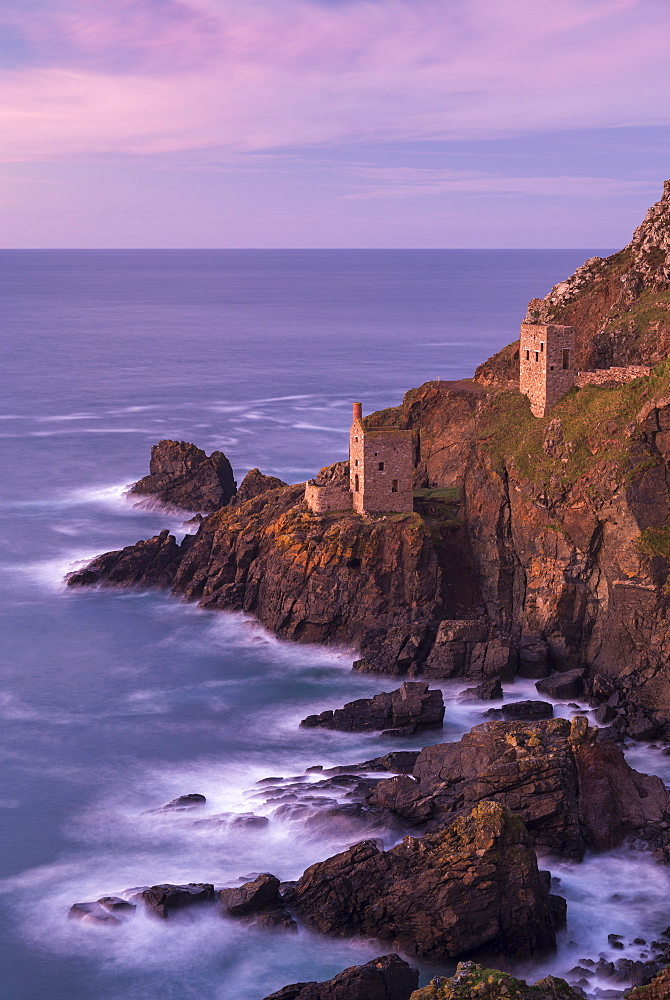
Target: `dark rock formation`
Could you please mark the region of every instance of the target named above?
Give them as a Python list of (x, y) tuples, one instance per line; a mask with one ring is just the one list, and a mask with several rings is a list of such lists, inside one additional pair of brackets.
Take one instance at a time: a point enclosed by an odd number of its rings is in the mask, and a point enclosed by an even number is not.
[(73, 904), (68, 911), (69, 918), (80, 920), (81, 922), (99, 924), (110, 926), (119, 925), (121, 922), (118, 917), (111, 912), (109, 908), (98, 902), (85, 902)]
[(235, 493), (236, 487), (230, 462), (222, 452), (216, 451), (209, 456), (201, 449), (190, 443), (163, 440), (151, 448), (150, 474), (137, 482), (130, 491), (136, 494), (157, 496), (164, 503), (187, 510), (204, 511), (214, 511), (229, 503)]
[(346, 704), (343, 708), (312, 715), (302, 720), (301, 725), (307, 727), (319, 727), (347, 731), (393, 730), (404, 735), (413, 733), (421, 729), (442, 727), (445, 709), (441, 690), (429, 690), (428, 682), (404, 682), (399, 689), (389, 693), (383, 692), (368, 699), (359, 699)]
[(538, 681), (535, 686), (539, 693), (558, 699), (567, 698), (580, 698), (584, 692), (584, 672), (580, 668), (562, 673), (557, 673)]
[(206, 802), (206, 797), (199, 793), (188, 793), (179, 796), (161, 807), (159, 811), (180, 811), (189, 810), (202, 807)]
[(468, 816), (460, 818), (448, 828), (419, 840), (409, 837), (391, 851), (381, 852), (373, 841), (365, 841), (336, 856), (311, 866), (285, 895), (286, 902), (309, 928), (341, 936), (359, 934), (395, 943), (406, 952), (438, 961), (484, 949), (518, 959), (551, 950), (555, 944), (555, 929), (564, 914), (564, 901), (549, 896), (548, 881), (539, 871), (524, 824), (496, 802), (481, 802)]
[(298, 927), (287, 910), (280, 894), (280, 881), (273, 874), (265, 873), (260, 875), (253, 881), (248, 882), (239, 887), (221, 889), (217, 894), (223, 913), (233, 917), (253, 918), (253, 923), (264, 927), (295, 931)]
[(503, 698), (503, 690), (499, 678), (489, 678), (475, 687), (465, 689), (461, 694), (463, 697), (484, 700), (495, 700)]
[(140, 890), (133, 898), (144, 903), (150, 913), (155, 916), (166, 919), (177, 911), (198, 904), (213, 902), (214, 898), (213, 884), (199, 883), (190, 883), (185, 885), (163, 884), (157, 885)]
[(254, 468), (249, 471), (242, 481), (231, 503), (240, 504), (261, 494), (269, 490), (286, 486), (287, 484), (279, 478), (262, 474), (258, 468)]
[(387, 809), (415, 825), (427, 824), (429, 829), (439, 828), (455, 816), (465, 813), (482, 800), (496, 800), (521, 816), (538, 851), (580, 859), (586, 848), (607, 849), (619, 844), (627, 833), (654, 835), (655, 828), (670, 817), (670, 800), (661, 779), (636, 772), (627, 763), (619, 746), (598, 739), (582, 717), (571, 722), (562, 719), (534, 722), (489, 722), (478, 726), (457, 742), (423, 748), (411, 776), (403, 775), (379, 781), (368, 798), (372, 806)]
[(511, 678), (516, 664), (516, 650), (509, 638), (500, 637), (495, 628), (483, 621), (469, 620), (442, 620), (424, 667), (425, 675), (432, 678), (470, 677), (479, 679), (494, 678)]
[(268, 996), (264, 1000), (408, 1000), (418, 984), (419, 974), (395, 954), (391, 954), (374, 959), (362, 966), (352, 966), (328, 981), (322, 982), (297, 983), (286, 987)]
[(525, 700), (517, 702), (509, 703), (502, 706), (503, 718), (507, 720), (526, 720), (547, 719), (553, 717), (553, 706), (549, 703), (541, 701)]
[(582, 994), (575, 991), (563, 979), (548, 976), (529, 987), (525, 981), (495, 969), (485, 968), (472, 962), (461, 962), (457, 967), (455, 976), (449, 978), (439, 977), (435, 979), (427, 986), (413, 993), (410, 1000), (503, 1000), (574, 1000), (582, 1000)]

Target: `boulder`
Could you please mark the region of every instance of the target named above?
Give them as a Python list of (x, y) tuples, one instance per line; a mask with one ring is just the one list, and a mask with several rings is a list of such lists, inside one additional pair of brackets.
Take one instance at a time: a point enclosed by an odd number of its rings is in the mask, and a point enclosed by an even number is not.
[(302, 720), (301, 727), (321, 727), (346, 731), (360, 731), (397, 730), (404, 734), (410, 734), (420, 729), (441, 727), (445, 711), (442, 692), (438, 690), (429, 690), (428, 682), (404, 682), (400, 688), (389, 693), (384, 692), (367, 699), (359, 699), (346, 704), (343, 708), (312, 715)]
[(223, 914), (233, 917), (254, 917), (253, 922), (258, 925), (293, 930), (297, 930), (297, 926), (286, 909), (280, 893), (280, 880), (270, 873), (262, 873), (254, 880), (246, 883), (239, 887), (220, 889), (217, 895)]
[(517, 671), (519, 676), (527, 678), (544, 678), (548, 673), (548, 644), (543, 638), (524, 636), (521, 640), (519, 646)]
[(265, 998), (265, 1000), (408, 1000), (418, 984), (419, 975), (418, 970), (412, 968), (395, 953), (374, 959), (363, 965), (349, 967), (330, 980), (323, 982), (298, 983), (285, 987)]
[(198, 904), (214, 902), (214, 889), (212, 884), (204, 883), (191, 883), (183, 885), (167, 884), (156, 885), (142, 890), (133, 898), (144, 903), (149, 913), (162, 919), (166, 919), (176, 911)]
[(273, 489), (286, 486), (285, 482), (276, 477), (264, 475), (257, 467), (247, 472), (238, 489), (231, 503), (238, 505), (267, 491)]
[(381, 852), (374, 841), (364, 841), (344, 852), (310, 867), (284, 897), (297, 916), (311, 929), (340, 936), (360, 935), (394, 943), (407, 953), (435, 961), (445, 961), (480, 948), (515, 959), (527, 958), (555, 948), (555, 930), (564, 915), (565, 902), (549, 896), (548, 878), (538, 870), (536, 858), (523, 822), (498, 803), (481, 801), (468, 815), (460, 818), (445, 829), (420, 839), (408, 837), (392, 850)]
[(670, 800), (661, 779), (637, 773), (628, 764), (619, 746), (598, 738), (598, 730), (590, 729), (584, 717), (570, 722), (563, 718), (529, 723), (490, 721), (474, 728), (458, 742), (426, 746), (419, 755), (412, 776), (402, 775), (380, 781), (368, 796), (371, 805), (389, 810), (413, 825), (436, 830), (485, 799), (498, 801), (521, 816), (538, 850), (560, 856), (581, 858), (587, 848), (607, 849), (618, 845), (629, 832), (641, 837), (647, 828), (668, 819)]
[(163, 440), (151, 448), (150, 473), (133, 485), (131, 492), (135, 494), (157, 496), (164, 503), (187, 510), (212, 512), (228, 504), (236, 492), (236, 486), (230, 462), (222, 452), (214, 451), (210, 456), (192, 443)]
[(469, 688), (460, 693), (462, 697), (471, 698), (482, 700), (495, 700), (503, 698), (503, 689), (499, 678), (488, 678), (475, 687)]
[(530, 700), (518, 701), (520, 702), (509, 703), (502, 706), (502, 710), (503, 718), (507, 720), (526, 720), (547, 719), (553, 717), (553, 706), (547, 702)]
[(463, 962), (458, 964), (455, 975), (449, 978), (437, 977), (427, 986), (413, 993), (410, 1000), (504, 1000), (566, 1000), (583, 1000), (583, 994), (574, 990), (563, 979), (548, 976), (529, 987), (524, 980), (515, 978), (506, 973), (470, 962)]
[(539, 693), (558, 699), (580, 697), (584, 690), (584, 672), (579, 668), (560, 673), (555, 673), (546, 678), (537, 681), (536, 688)]

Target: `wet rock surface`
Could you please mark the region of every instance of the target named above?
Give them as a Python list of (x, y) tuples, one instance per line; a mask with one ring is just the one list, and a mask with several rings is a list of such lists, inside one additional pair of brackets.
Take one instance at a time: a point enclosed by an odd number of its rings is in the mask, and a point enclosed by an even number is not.
[(484, 802), (441, 832), (419, 839), (409, 837), (391, 851), (380, 851), (374, 841), (363, 841), (347, 851), (310, 867), (284, 897), (296, 916), (311, 929), (340, 936), (360, 934), (396, 944), (408, 953), (440, 961), (481, 949), (521, 959), (554, 948), (556, 927), (564, 920), (564, 901), (549, 895), (547, 880), (538, 870), (536, 858), (523, 823), (498, 803)]
[(509, 720), (525, 720), (548, 719), (553, 716), (553, 706), (549, 703), (541, 701), (527, 700), (512, 703), (508, 703), (502, 706), (502, 714), (504, 719)]
[(627, 834), (654, 837), (670, 812), (670, 799), (661, 779), (636, 772), (625, 761), (622, 750), (611, 742), (599, 740), (597, 730), (591, 729), (582, 717), (572, 721), (557, 719), (529, 723), (493, 721), (476, 727), (458, 742), (428, 746), (421, 751), (412, 773), (380, 781), (368, 796), (371, 804), (389, 811), (416, 825), (436, 829), (485, 798), (501, 802), (523, 818), (538, 850), (568, 857), (581, 858), (588, 847), (607, 849), (618, 845)]
[(297, 983), (287, 986), (265, 998), (265, 1000), (408, 1000), (418, 984), (419, 973), (397, 955), (392, 954), (374, 959), (364, 965), (350, 967), (328, 981), (322, 982)]
[(411, 734), (421, 729), (442, 727), (445, 709), (442, 692), (438, 690), (430, 690), (427, 682), (403, 682), (400, 688), (389, 693), (384, 692), (367, 699), (359, 699), (346, 704), (343, 708), (308, 716), (300, 722), (302, 727), (320, 727), (345, 731), (367, 731), (392, 730), (402, 735)]
[(461, 962), (457, 967), (456, 974), (452, 977), (437, 977), (427, 986), (413, 993), (410, 1000), (504, 1000), (575, 1000), (582, 1000), (583, 994), (575, 991), (563, 979), (548, 976), (529, 986), (523, 979), (517, 979), (506, 973), (470, 962)]
[(230, 463), (222, 452), (215, 451), (209, 456), (194, 444), (168, 440), (162, 440), (151, 448), (150, 474), (133, 485), (131, 492), (140, 495), (155, 495), (164, 503), (187, 510), (212, 512), (229, 503), (237, 490)]

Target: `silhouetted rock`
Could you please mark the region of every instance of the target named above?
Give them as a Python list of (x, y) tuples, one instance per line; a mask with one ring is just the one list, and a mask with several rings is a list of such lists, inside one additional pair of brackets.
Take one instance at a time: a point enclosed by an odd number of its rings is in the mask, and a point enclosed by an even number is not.
[(404, 682), (399, 689), (389, 693), (384, 692), (367, 699), (359, 699), (346, 704), (343, 708), (312, 715), (302, 720), (301, 725), (305, 727), (320, 727), (348, 731), (398, 730), (404, 734), (410, 734), (420, 729), (442, 727), (445, 709), (441, 690), (429, 690), (427, 682)]
[(526, 720), (547, 719), (553, 717), (553, 706), (548, 702), (529, 700), (519, 701), (520, 702), (509, 703), (502, 706), (502, 710), (503, 718), (507, 720)]
[(177, 797), (161, 807), (160, 811), (178, 811), (189, 810), (201, 807), (206, 803), (206, 797), (199, 793), (189, 793)]
[(264, 475), (258, 468), (254, 468), (247, 473), (241, 483), (234, 498), (231, 502), (238, 505), (267, 491), (273, 489), (286, 486), (285, 482), (276, 477)]
[(552, 949), (555, 945), (555, 929), (565, 905), (549, 897), (548, 879), (538, 871), (536, 858), (523, 822), (497, 803), (481, 802), (470, 814), (457, 820), (444, 830), (418, 840), (410, 836), (390, 851), (382, 852), (373, 841), (363, 841), (343, 853), (311, 866), (285, 895), (286, 902), (301, 920), (313, 930), (342, 936), (358, 934), (396, 943), (406, 952), (441, 961), (483, 948), (519, 959)]
[(163, 503), (189, 510), (210, 512), (228, 504), (237, 490), (230, 463), (222, 452), (214, 451), (210, 456), (192, 443), (163, 440), (151, 448), (150, 474), (133, 485), (131, 492), (135, 494), (158, 496)]
[(390, 954), (373, 960), (363, 965), (349, 967), (330, 980), (323, 982), (298, 983), (285, 987), (265, 998), (265, 1000), (408, 1000), (418, 984), (419, 973), (396, 955)]

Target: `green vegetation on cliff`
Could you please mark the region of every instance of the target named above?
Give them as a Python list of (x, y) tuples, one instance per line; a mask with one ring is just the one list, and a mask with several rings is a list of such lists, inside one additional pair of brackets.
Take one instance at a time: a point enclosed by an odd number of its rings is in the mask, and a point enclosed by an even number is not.
[(640, 434), (637, 418), (644, 406), (670, 393), (670, 361), (664, 361), (654, 367), (649, 375), (619, 387), (589, 386), (572, 390), (542, 419), (532, 416), (528, 399), (517, 393), (507, 392), (492, 394), (481, 415), (479, 435), (480, 445), (488, 451), (499, 470), (514, 468), (521, 477), (541, 488), (572, 487), (581, 477), (588, 477), (594, 489), (602, 488), (610, 492), (609, 485), (631, 481), (658, 460), (653, 454), (642, 452), (639, 446)]

